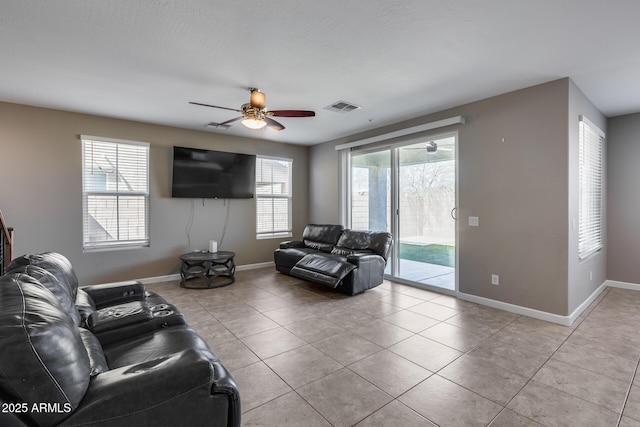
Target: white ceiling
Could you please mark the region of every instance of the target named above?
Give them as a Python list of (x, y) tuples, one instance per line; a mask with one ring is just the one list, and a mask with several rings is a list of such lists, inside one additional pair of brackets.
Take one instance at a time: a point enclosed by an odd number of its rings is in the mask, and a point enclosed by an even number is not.
[[(200, 130), (210, 121), (222, 122), (238, 115), (234, 112), (190, 105), (189, 100), (234, 108), (248, 101), (247, 87), (257, 87), (266, 93), (269, 109), (315, 109), (315, 118), (277, 118), (288, 128), (280, 132), (269, 129), (250, 131), (237, 122), (230, 129), (209, 131), (307, 145), (327, 141), (559, 78), (570, 76), (593, 103), (608, 117), (640, 111), (640, 0), (274, 0), (270, 1), (220, 0), (55, 0), (3, 0), (0, 9), (0, 101), (32, 105)], [(346, 115), (322, 109), (340, 99), (363, 106)]]

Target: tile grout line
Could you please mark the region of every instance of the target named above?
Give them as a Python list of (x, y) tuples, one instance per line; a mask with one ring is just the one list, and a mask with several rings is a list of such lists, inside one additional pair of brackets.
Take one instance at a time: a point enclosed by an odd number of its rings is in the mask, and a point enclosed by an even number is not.
[[(250, 348), (245, 344), (243, 340), (234, 333), (230, 331), (236, 338), (239, 341), (245, 345), (248, 349), (251, 352), (258, 358), (258, 362), (252, 364), (262, 363), (275, 375), (279, 378), (286, 384), (290, 387), (291, 391), (295, 392), (299, 397), (303, 400), (317, 413), (331, 425), (334, 425), (327, 419), (309, 402), (299, 393), (297, 389), (293, 388), (289, 383), (276, 372), (259, 356)], [(341, 369), (345, 369), (361, 378), (383, 393), (387, 395), (391, 398), (391, 401), (381, 407), (386, 406), (394, 401), (396, 401), (401, 404), (405, 406), (404, 403), (399, 400), (398, 397), (395, 397), (389, 394), (385, 391), (381, 389), (370, 381), (348, 367), (348, 365), (344, 365), (336, 360), (336, 362), (343, 366)], [(220, 322), (220, 320), (215, 317), (214, 313), (212, 313), (200, 303), (200, 301), (190, 296), (194, 302), (195, 302), (203, 309), (207, 312), (215, 319)], [(289, 392), (284, 394), (273, 398), (268, 401), (263, 403), (248, 411), (247, 413), (252, 411), (269, 403), (289, 393)], [(335, 360), (330, 356), (325, 353), (321, 350), (316, 347), (313, 343), (308, 343), (305, 345), (309, 345), (322, 353), (327, 357), (333, 360)], [(359, 336), (361, 335), (356, 334), (348, 329), (344, 329), (343, 332), (354, 334), (368, 341), (374, 343), (370, 340), (367, 338)], [(388, 349), (387, 347), (379, 346), (383, 348), (378, 351), (373, 354), (376, 354)], [(503, 328), (507, 326), (522, 316), (520, 316), (503, 326)], [(438, 324), (445, 323), (445, 320), (432, 319), (438, 321)], [(311, 381), (308, 385), (323, 378), (327, 376), (326, 374), (324, 377), (316, 379), (317, 380)], [(356, 308), (345, 308), (343, 309), (354, 310), (362, 312)], [(401, 309), (400, 311), (411, 311), (407, 308), (403, 309), (401, 307), (397, 307)], [(426, 418), (418, 413), (419, 416), (429, 421), (430, 422), (434, 422)], [(415, 305), (418, 305), (431, 300), (421, 300), (423, 301)], [(417, 298), (412, 296), (396, 292), (396, 293), (414, 298)], [(286, 329), (285, 325), (279, 324), (279, 327)], [(403, 356), (397, 355), (412, 363), (416, 363), (406, 359)], [(261, 314), (264, 315), (263, 311), (257, 310), (256, 311)], [(411, 336), (419, 335), (419, 333), (415, 333), (411, 331), (413, 335)], [(452, 308), (439, 304), (437, 305), (447, 308)], [(368, 414), (363, 420), (372, 415)], [(461, 310), (460, 313), (461, 313), (467, 310)], [(503, 329), (501, 328), (493, 334)], [(448, 345), (439, 343), (448, 347)], [(415, 412), (412, 408), (408, 407), (410, 409)], [(493, 335), (492, 333), (487, 339)], [(433, 372), (432, 375), (433, 375), (437, 372)], [(399, 327), (403, 330), (405, 328)], [(419, 315), (421, 313), (415, 313)], [(429, 329), (428, 327), (424, 330)], [(395, 292), (394, 290), (390, 292)], [(421, 299), (420, 297), (416, 299)], [(362, 421), (360, 419), (358, 422)], [(246, 366), (253, 365), (251, 364)], [(400, 326), (394, 325), (398, 327)], [(467, 353), (463, 353), (463, 355), (465, 354)], [(454, 359), (457, 360), (458, 358)], [(445, 367), (441, 368), (442, 369)]]
[[(404, 404), (399, 398), (403, 395), (407, 393), (415, 388), (433, 376), (437, 374), (448, 366), (475, 349), (487, 340), (514, 322), (518, 319), (522, 317), (522, 315), (520, 315), (509, 322), (497, 330), (482, 341), (448, 363), (443, 366), (439, 369), (435, 371), (430, 370), (421, 365), (417, 365), (433, 373), (430, 376), (412, 387), (408, 389), (399, 396), (395, 398), (399, 403)], [(463, 388), (468, 391), (492, 402), (491, 400), (463, 386), (452, 381), (445, 377), (440, 377), (447, 381), (449, 381)], [(505, 405), (502, 410), (489, 422), (491, 423), (506, 409)], [(459, 351), (461, 351), (447, 345), (434, 340), (431, 340), (437, 343), (453, 349)], [(396, 353), (392, 352), (398, 356), (410, 362), (416, 364), (403, 356)], [(436, 425), (435, 421), (428, 419), (430, 418), (422, 417), (426, 419), (430, 422)], [(446, 323), (445, 319), (437, 324)], [(415, 335), (422, 336), (419, 333), (414, 333), (414, 337)], [(406, 406), (415, 412), (417, 412), (410, 407), (406, 405)], [(432, 327), (430, 327), (425, 329), (426, 330)], [(425, 337), (421, 336), (424, 338), (429, 339)], [(405, 341), (401, 340), (400, 342)], [(405, 339), (409, 339), (410, 337)]]
[[(393, 398), (392, 402), (396, 401), (405, 406), (403, 402), (398, 398), (400, 397), (416, 387), (434, 375), (436, 375), (442, 370), (460, 358), (469, 353), (479, 346), (487, 340), (504, 329), (523, 316), (519, 315), (513, 319), (491, 334), (489, 335), (481, 342), (477, 344), (459, 356), (436, 371), (430, 371), (433, 373), (429, 377), (410, 388), (403, 393), (399, 396), (395, 397), (391, 396)], [(441, 378), (452, 382), (472, 393), (477, 394), (481, 397), (485, 398), (484, 397), (473, 391), (444, 377)], [(447, 318), (444, 320), (432, 319), (438, 321), (438, 323), (427, 328), (422, 331), (421, 332), (439, 324), (446, 323)], [(506, 408), (504, 405), (502, 409), (490, 422), (490, 423), (494, 421)], [(405, 357), (394, 352), (391, 352), (398, 356), (410, 362), (415, 364), (415, 362), (405, 358)], [(453, 349), (459, 351), (461, 351), (446, 344), (441, 343), (437, 341), (432, 340), (437, 343)], [(419, 331), (418, 333), (413, 333), (413, 336), (421, 336), (424, 338), (430, 339), (429, 338), (422, 336)], [(344, 368), (348, 369), (356, 374), (360, 376), (359, 374), (351, 370), (348, 366), (344, 366)], [(435, 424), (435, 422), (419, 414), (421, 416), (431, 422)], [(370, 383), (375, 386), (376, 385), (372, 383), (365, 378), (361, 377), (362, 378)], [(400, 342), (404, 341), (412, 337), (409, 337), (399, 341)], [(460, 313), (466, 312), (468, 310), (461, 310)], [(402, 310), (406, 311), (410, 311), (408, 308)], [(382, 348), (389, 351), (392, 351), (387, 348)], [(442, 305), (443, 307), (452, 308), (446, 306)], [(407, 406), (409, 409), (413, 410), (413, 409)], [(417, 365), (425, 368), (422, 365)], [(456, 325), (450, 325), (456, 327)], [(387, 394), (389, 393), (384, 392)], [(415, 313), (420, 314), (421, 313)]]
[[(571, 332), (562, 342), (558, 347), (537, 370), (530, 377), (525, 383), (511, 399), (504, 405), (503, 409), (491, 421), (487, 426), (488, 427), (493, 423), (498, 416), (507, 409), (507, 407), (522, 391), (533, 379), (535, 376), (558, 351), (569, 339), (577, 329), (577, 327), (587, 318), (585, 317), (574, 328)], [(568, 394), (576, 398), (595, 405), (601, 407), (602, 406), (586, 400), (581, 397), (573, 395), (573, 394), (557, 389), (554, 387), (548, 386), (560, 391)], [(589, 314), (604, 300), (605, 294), (589, 312)], [(530, 419), (522, 414), (517, 413), (525, 418)], [(535, 422), (539, 424), (537, 420), (531, 420)]]
[[(437, 375), (441, 371), (462, 357), (467, 355), (485, 342), (492, 337), (522, 317), (520, 314), (519, 316), (510, 321), (490, 335), (481, 342), (474, 346), (470, 349), (457, 358), (453, 360), (438, 370), (432, 375)], [(492, 423), (505, 411), (506, 407), (509, 402), (503, 406), (492, 400), (487, 398), (472, 390), (451, 380), (445, 377), (441, 377), (446, 380), (450, 381), (459, 386), (470, 392), (499, 405), (503, 408), (491, 419), (487, 425), (488, 427)], [(517, 392), (519, 393), (522, 389)]]
[[(264, 364), (279, 378), (286, 384), (290, 387), (293, 392), (294, 392), (304, 401), (317, 413), (331, 425), (333, 426), (333, 424), (325, 417), (308, 401), (298, 392), (298, 389), (319, 380), (331, 374), (328, 374), (309, 383), (302, 386), (297, 389), (292, 387), (289, 383), (276, 372), (261, 358), (256, 354), (260, 362)], [(396, 401), (399, 403), (404, 405), (398, 398), (393, 396), (389, 394), (385, 391), (381, 389), (370, 381), (348, 367), (348, 365), (343, 365), (339, 362), (332, 358), (321, 350), (314, 346), (313, 343), (308, 343), (306, 344), (314, 348), (322, 353), (326, 356), (340, 364), (343, 367), (340, 369), (346, 369), (361, 378), (365, 381), (372, 385), (374, 387), (390, 397), (392, 399), (391, 400), (380, 408), (377, 409), (374, 413), (384, 407), (388, 405), (394, 401)], [(263, 403), (255, 408), (253, 408), (249, 411), (252, 411), (257, 408), (267, 404), (283, 396), (285, 396), (283, 395), (282, 395)], [(378, 351), (373, 354), (376, 354), (385, 350), (388, 348), (380, 346), (383, 347)], [(372, 415), (373, 414), (368, 414), (368, 415), (363, 418), (364, 419), (357, 421), (360, 422), (365, 419)], [(433, 422), (427, 418), (423, 417), (421, 414), (417, 414), (421, 417), (430, 422)], [(344, 332), (352, 333), (353, 334), (354, 333), (347, 329), (344, 329)], [(364, 339), (373, 343), (373, 342), (368, 339), (364, 337), (361, 337)], [(283, 325), (279, 325), (282, 327), (286, 329), (287, 328)], [(412, 362), (407, 359), (404, 359), (412, 363), (415, 363), (413, 362)], [(439, 321), (439, 323), (443, 323), (445, 321)], [(417, 333), (413, 333), (414, 335), (418, 335)], [(359, 310), (351, 308), (354, 310), (359, 311)], [(253, 352), (250, 348), (248, 349)], [(238, 338), (241, 342), (242, 340)], [(285, 393), (285, 395), (288, 394), (289, 393)], [(414, 410), (408, 407), (409, 409)], [(436, 373), (432, 373), (432, 375), (434, 374)], [(438, 319), (433, 319), (436, 320)]]
[(629, 396), (633, 387), (633, 384), (638, 371), (638, 368), (640, 364), (640, 355), (636, 363), (636, 366), (633, 374), (628, 388), (623, 402), (622, 408), (621, 408), (617, 423), (616, 422), (616, 427), (619, 427), (628, 401)]
[[(566, 343), (576, 330), (577, 328), (585, 319), (582, 319), (574, 328), (571, 332), (551, 355), (545, 361), (529, 378), (520, 389), (508, 402), (504, 404), (501, 411), (497, 413), (495, 417), (491, 420), (487, 426), (488, 427), (506, 410), (509, 405), (527, 385), (532, 381), (534, 377), (558, 351), (562, 345)], [(532, 421), (538, 423), (534, 420), (521, 414), (519, 415)], [(598, 303), (598, 304), (589, 311), (593, 311), (593, 308), (597, 307), (604, 298), (603, 296)], [(505, 326), (499, 330), (501, 330), (517, 320), (517, 318)], [(576, 397), (583, 400), (581, 397), (575, 396)], [(473, 348), (480, 346), (479, 345)], [(496, 334), (490, 335), (492, 336)], [(472, 349), (468, 351), (472, 351)], [(498, 333), (499, 331), (495, 332)]]
[[(488, 425), (491, 425), (504, 411), (507, 407), (522, 391), (531, 381), (536, 374), (544, 367), (547, 362), (549, 362), (559, 350), (570, 338), (577, 329), (589, 316), (593, 311), (600, 303), (604, 301), (609, 292), (607, 291), (600, 297), (595, 306), (591, 307), (587, 310), (587, 314), (574, 325), (573, 324), (573, 329), (569, 334), (553, 352), (550, 356), (546, 358), (545, 362), (533, 373), (525, 383), (513, 397), (503, 406), (501, 411), (490, 421)], [(490, 335), (485, 338), (479, 343), (468, 350), (438, 370), (432, 373), (432, 375), (438, 374), (442, 370), (461, 357), (468, 354), (479, 346), (498, 333), (522, 317), (523, 316), (518, 316), (494, 332)], [(640, 366), (640, 358), (636, 361), (636, 365), (631, 379), (631, 383), (629, 384), (618, 419), (616, 426), (619, 426), (622, 420), (623, 415), (633, 384), (633, 382)], [(345, 364), (341, 369), (346, 369), (364, 380), (391, 397), (393, 399), (382, 407), (384, 407), (390, 404), (395, 401), (405, 406), (404, 403), (399, 400), (400, 396), (396, 397), (390, 395), (386, 392), (356, 372), (354, 371)], [(210, 315), (216, 320), (219, 321), (213, 313), (201, 303), (201, 301), (195, 297), (195, 294), (187, 294), (190, 300), (194, 302)], [(295, 392), (300, 398), (309, 404), (309, 406), (325, 420), (331, 425), (333, 424), (330, 422), (311, 405), (306, 399), (299, 394), (297, 390), (290, 386), (291, 390)], [(265, 364), (268, 368), (270, 370), (286, 384), (290, 385), (279, 375), (261, 358), (256, 354), (251, 349), (247, 347), (258, 359), (260, 361)], [(403, 308), (387, 302), (381, 299), (378, 301), (370, 301), (373, 302), (380, 302), (391, 305), (401, 310), (398, 311), (409, 311), (411, 312), (410, 308), (412, 307)], [(423, 300), (419, 303), (415, 305), (421, 304), (425, 302), (431, 302), (446, 308), (456, 309), (443, 304), (436, 303), (431, 300), (439, 298), (438, 297), (430, 299)], [(413, 297), (413, 296), (392, 290), (388, 290), (392, 295), (393, 293), (422, 300), (422, 298)], [(344, 310), (352, 310), (363, 313), (367, 314), (366, 312), (357, 307), (345, 307)], [(369, 338), (363, 337), (348, 329), (343, 330), (349, 333), (355, 334), (359, 336), (365, 340), (372, 342)], [(311, 343), (306, 343), (306, 345), (309, 345), (324, 354), (331, 359), (333, 358), (320, 350)], [(243, 303), (251, 307), (259, 313), (264, 315), (263, 311), (259, 310), (243, 301)], [(261, 406), (287, 394), (286, 393), (260, 405), (252, 410), (257, 408)], [(442, 320), (434, 319), (440, 324), (445, 323), (449, 319)], [(420, 332), (408, 331), (412, 332), (412, 336), (420, 336)], [(239, 341), (244, 344), (244, 342), (232, 332), (231, 334)], [(390, 322), (386, 322), (402, 329), (406, 329), (400, 326), (394, 324)], [(388, 347), (380, 346), (382, 349), (378, 351), (388, 350)], [(588, 401), (572, 394), (567, 393), (581, 400)], [(403, 356), (395, 354), (412, 363), (416, 363), (408, 359), (405, 359)], [(274, 297), (283, 299), (279, 295), (271, 294)], [(446, 344), (440, 343), (434, 339), (434, 341), (445, 346), (450, 347), (450, 346)], [(286, 330), (286, 326), (280, 324), (278, 325)], [(386, 316), (379, 317), (373, 316), (377, 319), (384, 320), (381, 318)], [(415, 312), (412, 313), (424, 316), (423, 314)], [(299, 304), (294, 304), (288, 307), (294, 307)], [(415, 386), (407, 390), (404, 394), (415, 387)], [(460, 313), (467, 311), (468, 310), (460, 310)], [(263, 289), (267, 293), (271, 293), (268, 291)], [(407, 406), (411, 410), (415, 412), (413, 409)], [(323, 296), (325, 295), (318, 294), (318, 296)], [(417, 414), (424, 418), (421, 414)], [(461, 387), (466, 389), (466, 387), (462, 386)], [(530, 419), (530, 418), (522, 416), (525, 418)], [(331, 300), (330, 297), (326, 299)], [(429, 327), (424, 330), (430, 329)], [(404, 341), (403, 339), (398, 342)], [(457, 325), (451, 325), (457, 327)], [(473, 393), (478, 394), (470, 390)], [(338, 363), (342, 365), (339, 361)], [(367, 417), (371, 415), (370, 413)], [(465, 328), (460, 327), (461, 329)], [(407, 339), (411, 337), (405, 338)], [(419, 384), (423, 382), (421, 381)]]

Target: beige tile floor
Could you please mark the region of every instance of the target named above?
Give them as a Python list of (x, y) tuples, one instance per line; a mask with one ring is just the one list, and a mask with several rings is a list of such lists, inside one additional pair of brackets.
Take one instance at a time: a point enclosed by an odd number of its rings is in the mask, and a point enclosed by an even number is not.
[(356, 296), (346, 297), (329, 289), (277, 273), (271, 268), (236, 272), (237, 283), (223, 288), (204, 290), (185, 290), (175, 281), (148, 286), (178, 306), (234, 376), (242, 396), (243, 426), (444, 426), (490, 426), (494, 427), (573, 426), (640, 426), (640, 380), (636, 375), (640, 353), (640, 292), (607, 288), (570, 328), (454, 299), (448, 296), (390, 282)]

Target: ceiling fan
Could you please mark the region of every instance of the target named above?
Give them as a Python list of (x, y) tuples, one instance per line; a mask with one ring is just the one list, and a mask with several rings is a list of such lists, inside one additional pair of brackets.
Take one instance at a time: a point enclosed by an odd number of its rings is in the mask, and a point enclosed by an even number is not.
[(268, 110), (266, 106), (266, 95), (258, 89), (254, 88), (249, 88), (250, 94), (250, 98), (249, 102), (244, 104), (238, 109), (223, 107), (195, 102), (190, 102), (190, 104), (216, 108), (239, 112), (243, 115), (218, 124), (218, 126), (225, 126), (238, 120), (242, 120), (242, 124), (250, 129), (260, 129), (266, 126), (279, 131), (285, 129), (283, 125), (269, 116), (280, 117), (311, 117), (315, 116), (315, 111), (299, 110)]

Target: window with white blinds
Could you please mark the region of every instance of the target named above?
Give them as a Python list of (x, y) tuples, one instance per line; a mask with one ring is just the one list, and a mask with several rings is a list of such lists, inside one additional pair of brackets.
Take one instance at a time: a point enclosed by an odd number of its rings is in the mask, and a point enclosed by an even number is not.
[(83, 174), (83, 249), (89, 251), (149, 246), (149, 143), (117, 140), (82, 135)]
[(278, 237), (290, 237), (292, 228), (292, 159), (286, 159), (262, 157), (258, 156), (256, 160), (256, 235), (258, 239)]
[(603, 211), (604, 142), (605, 136), (601, 130), (584, 117), (580, 115), (579, 128), (579, 220), (578, 243), (578, 253), (579, 259), (584, 259), (602, 248), (603, 244), (602, 227)]

